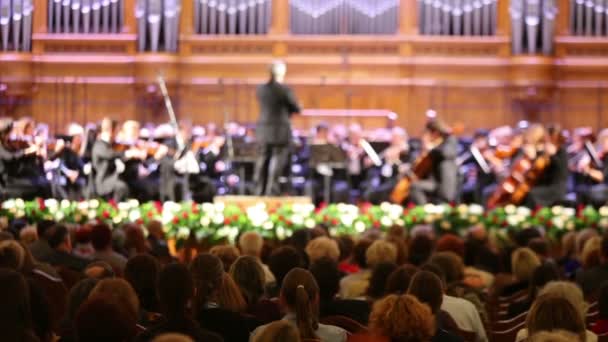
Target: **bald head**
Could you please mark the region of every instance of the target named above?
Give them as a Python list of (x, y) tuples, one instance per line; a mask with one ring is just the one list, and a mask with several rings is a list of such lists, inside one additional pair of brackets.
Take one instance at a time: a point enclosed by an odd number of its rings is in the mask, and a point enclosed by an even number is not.
[(284, 80), (287, 70), (286, 64), (282, 61), (281, 60), (277, 60), (272, 62), (270, 66), (270, 73), (272, 78), (276, 81), (280, 83), (282, 83)]

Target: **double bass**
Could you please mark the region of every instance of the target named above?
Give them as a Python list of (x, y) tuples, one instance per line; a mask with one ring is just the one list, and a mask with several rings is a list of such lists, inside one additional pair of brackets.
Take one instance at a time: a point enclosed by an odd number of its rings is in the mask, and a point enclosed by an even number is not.
[[(538, 181), (549, 166), (551, 161), (551, 155), (541, 150), (538, 149), (536, 154), (533, 158), (525, 154), (516, 161), (511, 168), (509, 175), (502, 181), (487, 202), (489, 208), (511, 204), (517, 205), (522, 203), (532, 188)], [(549, 136), (549, 141), (559, 148), (564, 143), (565, 139), (560, 128), (550, 128), (547, 133)], [(530, 129), (539, 129), (537, 125), (536, 127), (530, 127)], [(543, 134), (545, 130), (541, 127)]]

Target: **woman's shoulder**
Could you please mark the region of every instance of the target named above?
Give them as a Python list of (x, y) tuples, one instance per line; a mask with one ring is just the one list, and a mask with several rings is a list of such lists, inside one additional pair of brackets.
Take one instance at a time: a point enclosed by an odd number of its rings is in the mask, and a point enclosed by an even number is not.
[(339, 327), (331, 325), (320, 324), (317, 330), (317, 334), (323, 342), (341, 342), (346, 341), (348, 336), (347, 331)]

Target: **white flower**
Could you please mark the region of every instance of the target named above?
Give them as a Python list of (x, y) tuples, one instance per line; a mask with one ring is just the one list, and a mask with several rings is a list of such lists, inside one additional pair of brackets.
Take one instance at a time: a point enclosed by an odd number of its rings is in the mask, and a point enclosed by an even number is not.
[(200, 220), (200, 222), (201, 226), (206, 227), (208, 227), (211, 222), (211, 220), (206, 216), (202, 216)]
[(94, 210), (89, 210), (87, 216), (89, 220), (92, 220), (96, 218), (97, 214), (98, 213)]
[(574, 217), (576, 214), (576, 210), (574, 208), (570, 208), (568, 207), (563, 209), (563, 216), (566, 217)]
[(446, 220), (444, 220), (440, 223), (440, 227), (444, 230), (449, 230), (451, 227), (452, 226), (450, 222)]
[(25, 216), (25, 214), (24, 210), (19, 209), (19, 211), (18, 209), (15, 216), (17, 217), (21, 217)]
[(561, 206), (554, 206), (551, 210), (552, 214), (556, 216), (561, 215), (563, 211), (563, 207)]
[(383, 226), (388, 227), (392, 226), (393, 222), (393, 220), (387, 216), (383, 216), (380, 220), (380, 222)]
[(232, 227), (229, 232), (229, 234), (228, 238), (230, 242), (234, 243), (235, 240), (239, 233), (239, 231), (238, 227)]
[(358, 221), (354, 224), (355, 230), (359, 233), (363, 233), (365, 231), (366, 227), (366, 226), (362, 221)]
[(2, 204), (2, 208), (5, 209), (13, 209), (15, 206), (15, 200), (13, 199), (9, 199), (11, 200), (4, 201)]
[(202, 211), (206, 213), (209, 213), (214, 211), (215, 207), (212, 203), (203, 203), (201, 207), (202, 207)]
[(403, 213), (403, 209), (401, 206), (397, 205), (391, 205), (389, 212), (389, 216), (391, 219), (396, 220), (401, 217)]
[(58, 211), (55, 215), (56, 222), (57, 221), (61, 221), (63, 220), (65, 216), (63, 212), (62, 211)]
[(64, 198), (61, 202), (61, 208), (63, 209), (65, 209), (69, 208), (71, 204), (69, 200), (65, 199)]
[(506, 214), (510, 215), (515, 214), (515, 213), (517, 209), (515, 205), (511, 204), (510, 204), (506, 206), (505, 207), (504, 209)]
[(304, 218), (299, 214), (294, 214), (291, 219), (294, 225), (302, 225), (304, 221)]
[(516, 213), (521, 216), (528, 217), (531, 215), (531, 209), (530, 209), (526, 207), (518, 207)]
[(134, 222), (140, 219), (141, 218), (141, 214), (139, 210), (131, 210), (129, 214), (129, 220), (132, 222)]
[(262, 227), (267, 230), (269, 230), (273, 229), (274, 225), (272, 221), (267, 221), (263, 223)]
[(122, 220), (122, 215), (118, 214), (120, 215), (116, 215), (113, 219), (112, 222), (115, 224), (119, 224)]
[(329, 230), (330, 236), (337, 236), (338, 234), (338, 229), (336, 228), (330, 228)]
[(224, 219), (224, 215), (221, 213), (217, 213), (213, 218), (212, 220), (214, 224), (219, 225), (223, 223), (225, 218)]
[(225, 208), (225, 204), (222, 202), (217, 202), (219, 203), (215, 203), (214, 207), (217, 212), (223, 212)]
[(518, 216), (516, 215), (510, 215), (506, 217), (506, 222), (511, 226), (516, 226), (520, 221)]
[(127, 202), (119, 202), (117, 206), (120, 212), (121, 211), (128, 211), (130, 208), (130, 204)]
[(482, 215), (484, 211), (484, 207), (478, 204), (471, 204), (468, 208), (469, 213), (472, 215)]
[(572, 221), (568, 221), (566, 225), (566, 229), (570, 231), (573, 230), (574, 230), (575, 226), (574, 222)]
[(605, 217), (608, 216), (608, 206), (602, 206), (601, 208), (600, 206), (599, 213), (600, 215)]
[(130, 199), (128, 202), (128, 203), (131, 208), (135, 208), (139, 207), (140, 204), (138, 200), (136, 199)]
[(59, 202), (56, 199), (52, 198), (51, 199), (47, 199), (44, 201), (44, 205), (50, 210), (55, 209), (59, 206)]
[(309, 218), (305, 220), (304, 225), (305, 227), (311, 229), (309, 228), (314, 228), (316, 224), (315, 220), (311, 218)]
[(391, 208), (391, 203), (387, 202), (382, 202), (380, 206), (380, 209), (385, 212), (388, 212)]
[(456, 209), (458, 213), (464, 217), (468, 212), (469, 207), (468, 209), (467, 205), (463, 204), (460, 204)]
[(190, 229), (187, 227), (180, 227), (177, 232), (177, 238), (184, 239), (185, 239), (189, 238), (190, 234)]
[(557, 229), (562, 230), (564, 227), (564, 221), (561, 216), (557, 216), (552, 219), (553, 226), (554, 225)]
[(84, 211), (88, 210), (89, 206), (89, 202), (87, 201), (80, 201), (82, 202), (78, 202), (77, 207), (80, 211)]
[(403, 219), (399, 218), (400, 219), (395, 220), (395, 224), (400, 227), (404, 227), (405, 225), (405, 221)]
[(276, 235), (279, 240), (281, 240), (285, 238), (285, 229), (282, 227), (278, 227), (276, 231)]
[(340, 219), (343, 225), (348, 226), (352, 225), (352, 224), (357, 216), (353, 216), (346, 214), (345, 214), (341, 216)]
[[(24, 208), (25, 204), (26, 203), (22, 200), (24, 199), (18, 198), (15, 202), (15, 206), (18, 208)], [(55, 203), (57, 203), (56, 199), (55, 201), (54, 199)]]
[(603, 218), (599, 220), (598, 225), (602, 228), (608, 228), (608, 218)]
[(99, 207), (100, 203), (97, 199), (93, 199), (89, 201), (89, 207), (95, 209)]
[(167, 210), (163, 210), (162, 217), (161, 219), (164, 226), (165, 225), (169, 224), (173, 221), (174, 215), (173, 213)]

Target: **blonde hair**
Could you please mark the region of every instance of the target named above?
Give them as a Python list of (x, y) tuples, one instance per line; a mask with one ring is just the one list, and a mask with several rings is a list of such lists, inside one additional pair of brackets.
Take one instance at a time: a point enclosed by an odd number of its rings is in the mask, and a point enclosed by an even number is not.
[(397, 250), (393, 243), (383, 240), (375, 240), (366, 251), (366, 259), (368, 267), (372, 268), (376, 265), (380, 263), (395, 263), (397, 259)]
[(95, 286), (89, 295), (89, 299), (97, 295), (104, 295), (115, 299), (119, 303), (125, 304), (130, 313), (136, 317), (139, 315), (139, 305), (140, 305), (138, 297), (132, 286), (125, 280), (120, 278), (112, 278), (110, 279), (103, 279)]
[(583, 342), (579, 335), (563, 330), (555, 330), (550, 332), (546, 331), (542, 331), (533, 335), (526, 340), (532, 342)]
[(551, 281), (542, 288), (539, 293), (539, 296), (544, 295), (553, 295), (565, 298), (567, 300), (576, 308), (581, 317), (585, 317), (588, 306), (584, 299), (584, 296), (582, 291), (578, 286), (573, 283), (565, 281)]
[(24, 247), (14, 240), (5, 240), (0, 242), (0, 255), (13, 254), (15, 260), (11, 261), (16, 265), (3, 265), (8, 266), (15, 267), (14, 269), (18, 271), (22, 269), (24, 264), (25, 258), (25, 252)]
[(602, 237), (598, 236), (594, 236), (587, 240), (584, 244), (580, 257), (582, 264), (584, 268), (589, 268), (594, 266), (599, 265), (600, 261)]
[(311, 263), (312, 263), (324, 257), (330, 258), (332, 260), (337, 262), (340, 256), (340, 252), (339, 247), (336, 241), (330, 238), (323, 236), (310, 240), (305, 249)]
[(531, 278), (534, 271), (537, 267), (541, 265), (541, 261), (534, 251), (527, 247), (523, 247), (515, 250), (512, 255), (511, 260), (512, 271), (515, 278), (521, 281), (527, 281)]
[(240, 251), (235, 247), (231, 245), (220, 245), (212, 247), (209, 251), (209, 254), (213, 255), (217, 257), (222, 261), (225, 272), (228, 272), (231, 266), (236, 260), (240, 255)]
[(241, 235), (239, 239), (239, 246), (243, 255), (248, 255), (258, 257), (263, 247), (264, 241), (260, 234), (254, 231), (249, 231)]
[(193, 339), (190, 337), (182, 334), (176, 333), (167, 333), (158, 336), (151, 341), (154, 342), (193, 342)]
[(228, 273), (223, 273), (222, 278), (222, 283), (217, 294), (217, 301), (220, 307), (227, 310), (240, 313), (246, 311), (247, 304), (239, 288), (231, 277)]
[(371, 332), (394, 340), (413, 341), (430, 341), (435, 333), (435, 319), (428, 305), (422, 303), (415, 297), (411, 295), (390, 295), (376, 302), (373, 306), (369, 321), (369, 325)]
[(266, 342), (270, 341), (275, 342), (297, 342), (301, 341), (299, 332), (297, 328), (292, 324), (284, 320), (281, 320), (270, 323), (264, 329), (253, 338), (253, 342)]

